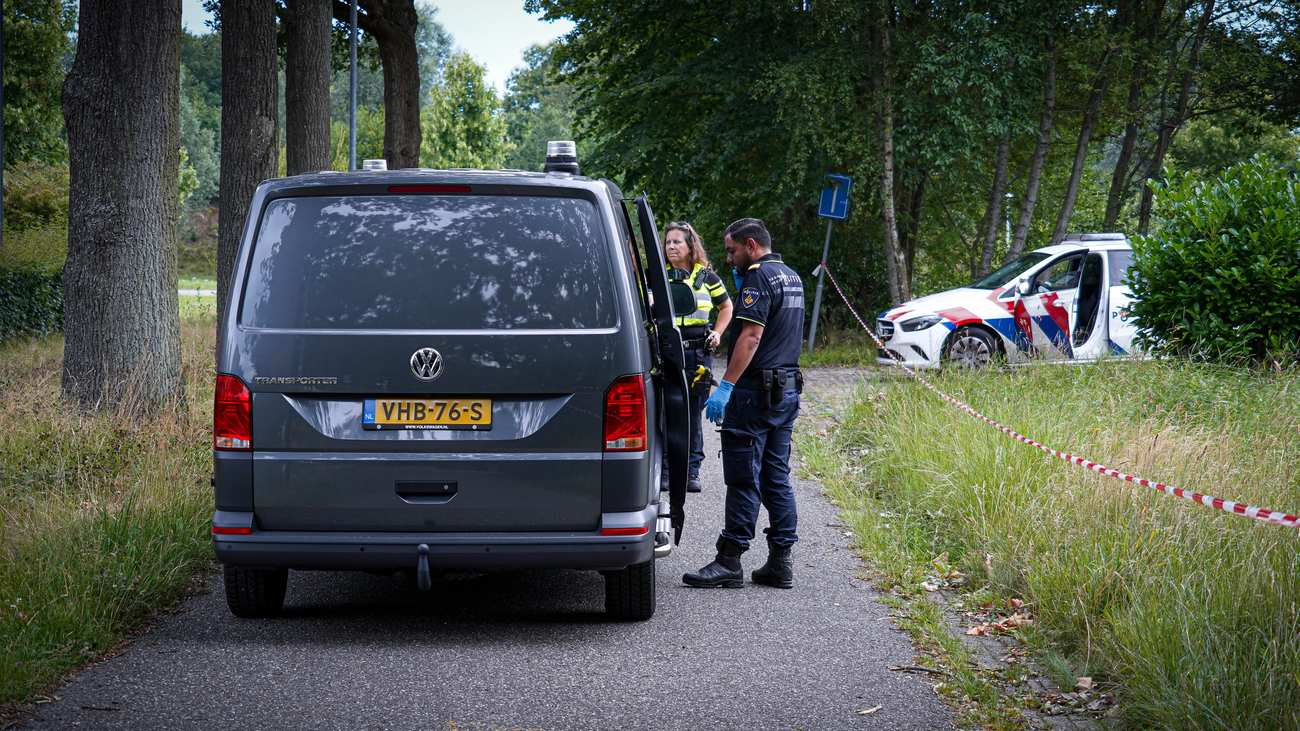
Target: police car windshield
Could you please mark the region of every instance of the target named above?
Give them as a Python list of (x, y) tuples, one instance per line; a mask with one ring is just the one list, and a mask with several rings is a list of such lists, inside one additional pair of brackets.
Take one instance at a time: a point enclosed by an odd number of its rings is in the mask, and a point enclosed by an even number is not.
[(992, 290), (1005, 284), (1012, 279), (1048, 257), (1045, 253), (1031, 252), (1023, 255), (999, 268), (968, 286), (969, 288), (984, 289)]
[(595, 205), (585, 198), (511, 195), (351, 195), (273, 199), (264, 209), (242, 302), (241, 323), (246, 327), (273, 329), (486, 329), (590, 329), (616, 326), (616, 310), (604, 234)]

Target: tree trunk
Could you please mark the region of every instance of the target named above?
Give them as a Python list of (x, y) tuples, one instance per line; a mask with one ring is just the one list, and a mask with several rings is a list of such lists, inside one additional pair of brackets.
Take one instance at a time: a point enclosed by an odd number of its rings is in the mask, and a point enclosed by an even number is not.
[(331, 0), (289, 0), (287, 17), (286, 102), (286, 146), (287, 174), (292, 175), (329, 169), (331, 165), (329, 102), (330, 98), (331, 28), (332, 15)]
[(928, 178), (928, 173), (922, 172), (919, 181), (909, 194), (907, 205), (907, 214), (898, 227), (900, 247), (903, 253), (909, 290), (913, 272), (915, 256), (918, 244), (920, 223), (924, 204), (924, 199)]
[(155, 410), (182, 394), (177, 290), (176, 227), (178, 213), (180, 0), (81, 0), (76, 58), (63, 86), (63, 111), (67, 131), (70, 170), (68, 254), (64, 275), (65, 345), (61, 386), (64, 396), (88, 408), (108, 407), (140, 414)]
[(224, 313), (230, 294), (231, 277), (251, 199), (259, 182), (276, 176), (278, 167), (276, 22), (273, 3), (265, 0), (221, 0), (222, 106), (217, 274), (218, 312)]
[[(1129, 168), (1136, 145), (1140, 121), (1141, 92), (1145, 82), (1145, 69), (1135, 67), (1131, 78), (1126, 108), (1127, 120), (1117, 160), (1108, 194), (1103, 227), (1103, 231), (1111, 231), (1117, 223), (1127, 191), (1127, 179)], [(1145, 65), (1141, 60), (1139, 64)]]
[(1047, 153), (1051, 140), (1056, 90), (1056, 67), (1057, 57), (1053, 39), (1049, 38), (1046, 45), (1047, 59), (1044, 80), (1044, 99), (1037, 141), (1028, 172), (1025, 194), (1022, 199), (1017, 223), (1006, 258), (1008, 262), (1023, 253), (1037, 200), (1039, 187)]
[[(413, 0), (360, 0), (358, 15), (358, 26), (377, 40), (383, 69), (385, 122), (384, 147), (388, 168), (393, 169), (419, 166), (421, 131), (419, 116), (420, 98), (419, 58), (416, 37), (418, 19)], [(333, 0), (334, 17), (345, 22), (350, 18), (349, 3)]]
[[(1183, 76), (1179, 96), (1174, 113), (1161, 123), (1156, 144), (1147, 171), (1147, 181), (1160, 177), (1164, 158), (1178, 129), (1187, 118), (1191, 90), (1199, 65), (1199, 55), (1208, 25), (1213, 15), (1216, 0), (1206, 0), (1199, 20), (1189, 55), (1188, 64)], [(1153, 191), (1150, 185), (1143, 185), (1139, 214), (1139, 233), (1144, 234), (1148, 233), (1153, 197)]]
[(1129, 189), (1129, 173), (1141, 123), (1141, 101), (1149, 70), (1154, 38), (1165, 4), (1164, 0), (1156, 0), (1149, 9), (1144, 9), (1140, 3), (1134, 20), (1139, 29), (1126, 106), (1126, 124), (1108, 194), (1103, 226), (1103, 231), (1112, 231), (1116, 225)]
[(890, 0), (881, 0), (879, 4), (879, 16), (877, 20), (877, 35), (880, 51), (880, 59), (877, 68), (877, 86), (879, 93), (879, 111), (878, 120), (880, 131), (882, 155), (881, 186), (882, 211), (884, 222), (884, 238), (891, 302), (895, 304), (911, 299), (908, 273), (905, 259), (899, 243), (894, 197), (894, 153), (893, 136), (892, 75), (890, 47)]
[(1080, 129), (1070, 176), (1068, 180), (1066, 191), (1051, 240), (1053, 244), (1059, 243), (1065, 237), (1076, 201), (1080, 182), (1086, 161), (1092, 132), (1098, 117), (1101, 105), (1108, 89), (1110, 80), (1107, 68), (1110, 50), (1106, 49), (1098, 66), (1098, 75), (1088, 99)]
[(973, 277), (980, 278), (990, 273), (994, 254), (1001, 213), (1001, 209), (1006, 191), (1011, 132), (1009, 127), (1000, 139), (995, 157), (995, 167), (992, 187), (980, 231), (982, 236), (980, 261), (976, 270), (971, 272)]

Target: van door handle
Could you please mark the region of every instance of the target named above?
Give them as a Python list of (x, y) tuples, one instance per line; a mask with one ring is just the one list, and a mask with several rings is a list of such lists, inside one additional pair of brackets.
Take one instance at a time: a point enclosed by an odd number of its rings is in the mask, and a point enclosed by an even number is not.
[(403, 501), (414, 504), (440, 504), (448, 502), (457, 494), (458, 488), (457, 481), (400, 481), (395, 483), (395, 492)]

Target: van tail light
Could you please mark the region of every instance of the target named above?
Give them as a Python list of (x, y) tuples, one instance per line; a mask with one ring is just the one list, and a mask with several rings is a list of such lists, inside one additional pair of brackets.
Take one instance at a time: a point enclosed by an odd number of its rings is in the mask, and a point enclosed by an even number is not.
[(625, 452), (644, 451), (647, 446), (647, 417), (645, 387), (643, 375), (637, 374), (618, 378), (607, 390), (605, 398), (604, 429), (604, 452)]
[(251, 397), (248, 389), (238, 377), (220, 373), (216, 380), (214, 399), (214, 414), (213, 447), (220, 450), (250, 450), (252, 445), (251, 422)]
[(641, 527), (620, 527), (602, 528), (600, 532), (600, 536), (637, 536), (646, 535), (649, 531), (648, 527), (643, 526)]

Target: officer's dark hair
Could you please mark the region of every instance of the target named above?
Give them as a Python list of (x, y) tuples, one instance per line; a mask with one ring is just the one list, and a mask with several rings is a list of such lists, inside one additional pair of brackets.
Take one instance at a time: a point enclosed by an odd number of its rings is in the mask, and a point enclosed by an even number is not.
[(765, 224), (761, 219), (753, 218), (742, 218), (730, 224), (725, 231), (724, 235), (739, 243), (743, 243), (745, 239), (754, 239), (763, 249), (771, 249), (771, 236)]

